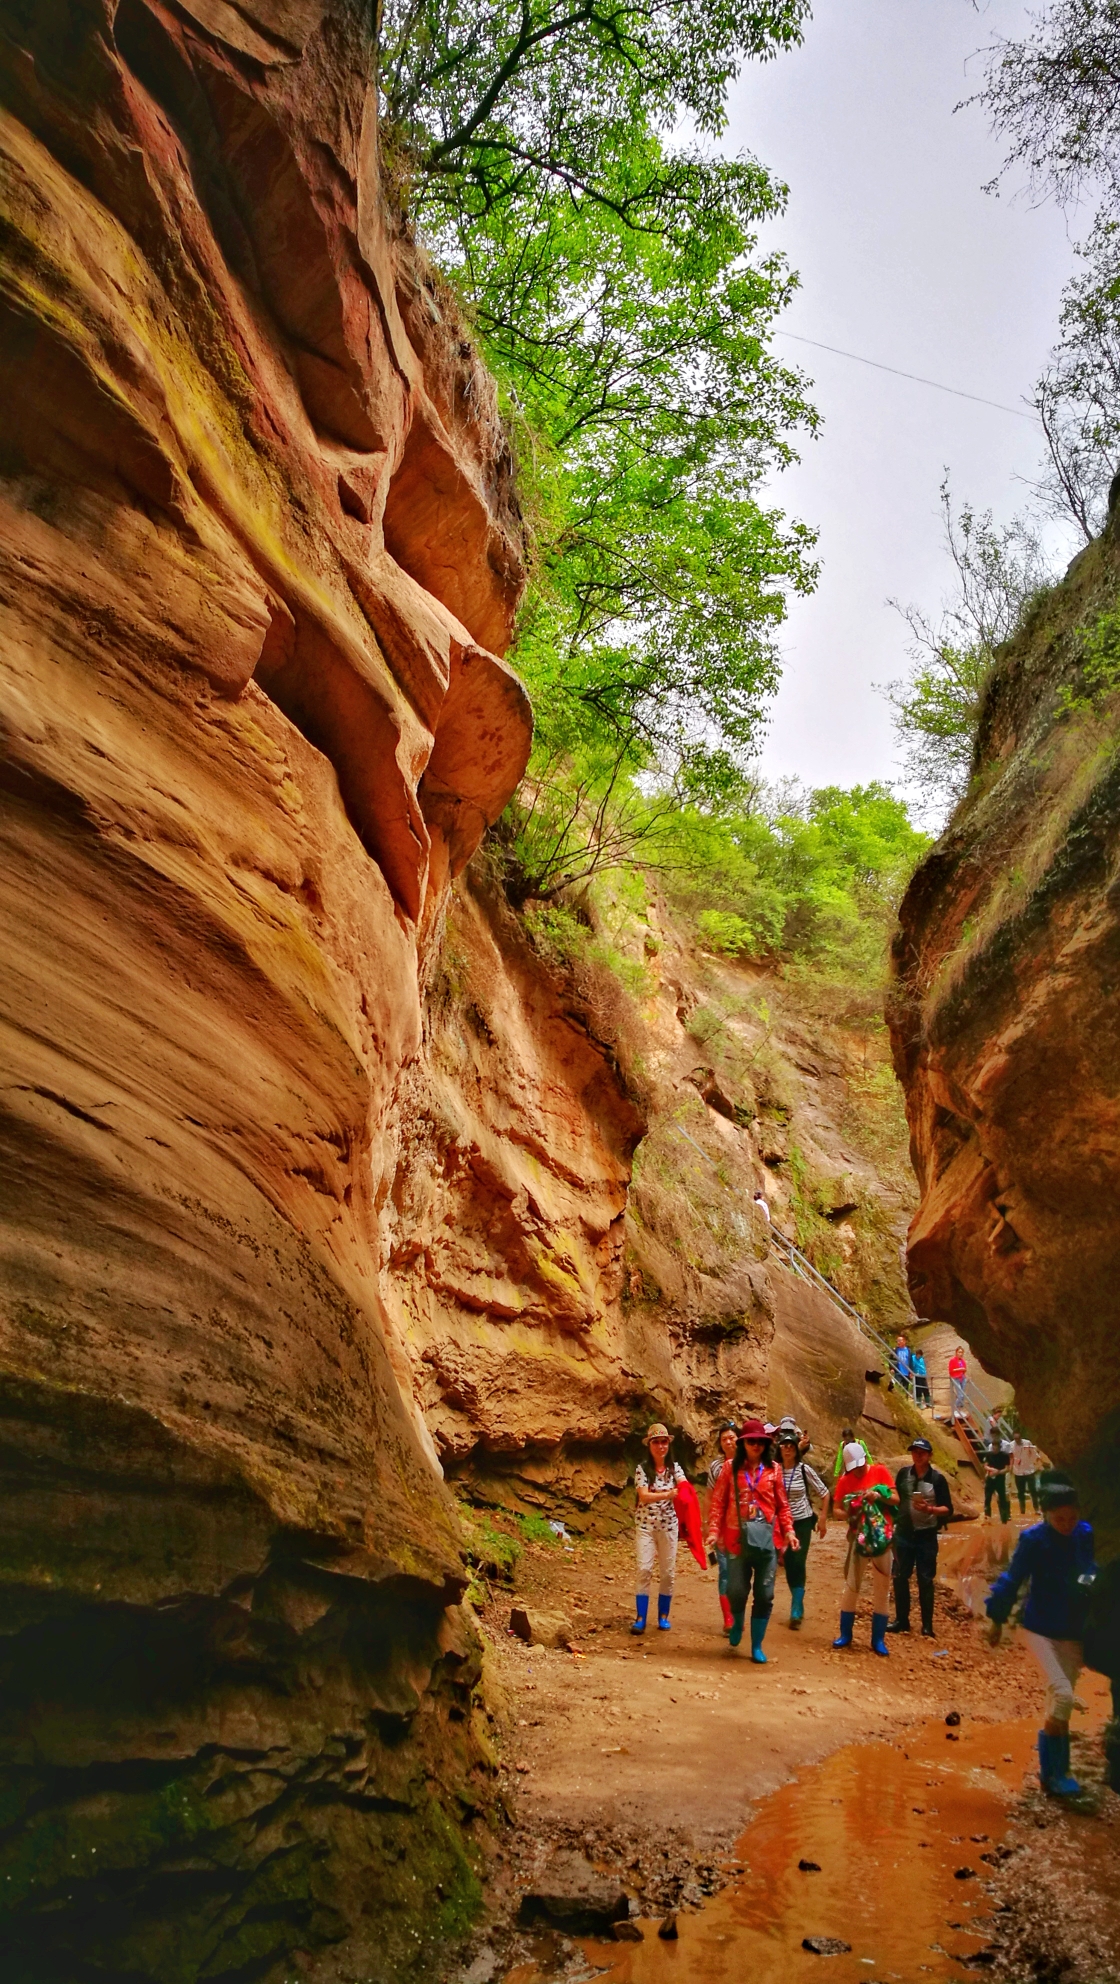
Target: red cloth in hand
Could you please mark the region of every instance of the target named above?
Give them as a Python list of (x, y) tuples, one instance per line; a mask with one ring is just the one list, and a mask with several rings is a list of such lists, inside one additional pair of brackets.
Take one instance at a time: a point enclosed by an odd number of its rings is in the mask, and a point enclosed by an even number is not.
[(680, 1533), (700, 1567), (706, 1569), (707, 1559), (703, 1542), (703, 1530), (700, 1506), (695, 1489), (686, 1481), (679, 1486), (674, 1502)]

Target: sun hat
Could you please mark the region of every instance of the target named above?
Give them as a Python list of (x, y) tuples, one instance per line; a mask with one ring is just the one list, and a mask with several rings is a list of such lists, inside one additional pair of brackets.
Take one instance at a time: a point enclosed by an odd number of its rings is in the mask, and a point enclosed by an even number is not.
[(866, 1464), (867, 1456), (861, 1443), (857, 1441), (852, 1441), (844, 1445), (843, 1454), (843, 1462), (845, 1471), (852, 1471)]
[(656, 1422), (649, 1427), (644, 1440), (647, 1444), (655, 1438), (670, 1439), (667, 1427), (660, 1422)]
[(769, 1436), (770, 1430), (758, 1418), (752, 1418), (744, 1421), (740, 1429), (740, 1434), (743, 1439), (765, 1441)]
[(909, 1449), (910, 1452), (921, 1451), (932, 1455), (933, 1449), (929, 1440), (920, 1436), (914, 1439), (910, 1442)]

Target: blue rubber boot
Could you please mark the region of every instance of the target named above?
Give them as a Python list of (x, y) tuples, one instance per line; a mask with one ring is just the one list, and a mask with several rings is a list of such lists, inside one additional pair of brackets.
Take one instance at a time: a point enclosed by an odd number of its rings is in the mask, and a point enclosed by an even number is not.
[(728, 1642), (731, 1647), (738, 1647), (742, 1640), (744, 1628), (744, 1614), (736, 1611), (733, 1615), (733, 1623), (728, 1636)]
[(803, 1620), (804, 1612), (804, 1587), (796, 1587), (791, 1594), (791, 1607), (789, 1624), (792, 1629), (797, 1629)]
[(872, 1652), (881, 1657), (889, 1657), (889, 1650), (885, 1637), (888, 1621), (888, 1615), (876, 1613), (872, 1617), (871, 1640)]
[(769, 1615), (764, 1618), (751, 1617), (751, 1659), (758, 1664), (767, 1664), (767, 1658), (762, 1649), (762, 1645), (769, 1621)]
[(855, 1619), (855, 1611), (840, 1611), (840, 1634), (832, 1643), (834, 1648), (846, 1648), (851, 1646)]
[(641, 1634), (645, 1632), (649, 1603), (648, 1593), (636, 1594), (636, 1618), (630, 1630), (632, 1634)]
[(1052, 1736), (1040, 1730), (1038, 1740), (1041, 1787), (1050, 1795), (1061, 1797), (1076, 1797), (1081, 1795), (1081, 1785), (1070, 1774), (1070, 1740), (1067, 1732), (1064, 1736)]
[(671, 1630), (671, 1624), (669, 1616), (671, 1602), (671, 1594), (669, 1595), (659, 1595), (658, 1602), (658, 1627), (662, 1630)]

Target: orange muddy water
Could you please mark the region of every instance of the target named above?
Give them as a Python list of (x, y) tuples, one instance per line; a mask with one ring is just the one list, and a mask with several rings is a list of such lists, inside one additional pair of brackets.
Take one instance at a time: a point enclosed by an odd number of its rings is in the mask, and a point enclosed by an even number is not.
[[(903, 1984), (976, 1976), (960, 1961), (983, 1949), (989, 1938), (977, 1921), (988, 1906), (982, 1886), (1033, 1754), (1038, 1717), (994, 1725), (967, 1722), (951, 1734), (942, 1720), (918, 1725), (897, 1743), (875, 1742), (844, 1747), (763, 1802), (737, 1847), (744, 1871), (700, 1910), (678, 1915), (679, 1940), (662, 1942), (655, 1921), (644, 1921), (642, 1943), (617, 1945), (581, 1939), (581, 1946), (602, 1984), (738, 1984), (751, 1975), (781, 1975), (784, 1984), (813, 1979), (839, 1984), (879, 1978)], [(805, 1936), (835, 1938), (850, 1945), (850, 1953), (822, 1956), (801, 1947)], [(508, 1973), (506, 1984), (543, 1984), (550, 1970), (524, 1962)], [(818, 1863), (820, 1872), (801, 1871), (799, 1858)]]

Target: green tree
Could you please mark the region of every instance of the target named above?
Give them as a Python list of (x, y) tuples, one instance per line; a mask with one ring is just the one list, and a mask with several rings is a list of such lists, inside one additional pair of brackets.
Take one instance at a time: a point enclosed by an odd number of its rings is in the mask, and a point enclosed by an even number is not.
[(947, 477), (940, 492), (944, 539), (955, 570), (955, 589), (935, 621), (916, 606), (898, 607), (911, 633), (909, 677), (887, 684), (883, 692), (894, 709), (896, 731), (903, 747), (905, 777), (921, 792), (926, 807), (940, 810), (960, 797), (967, 786), (982, 697), (999, 646), (1013, 633), (1029, 603), (1053, 579), (1037, 530), (1028, 518), (1020, 516), (1003, 526), (995, 525), (991, 511), (977, 512), (967, 502), (956, 510)]
[(1120, 449), (1120, 5), (1117, 0), (1052, 0), (1020, 38), (998, 38), (989, 50), (984, 85), (976, 97), (1009, 150), (1000, 179), (1014, 167), (1024, 168), (1035, 196), (1052, 196), (1067, 207), (1094, 193), (1100, 201), (1093, 226), (1080, 251), (1084, 268), (1064, 290), (1060, 340), (1036, 388), (1035, 403), (1045, 431), (1048, 458), (1038, 491), (1051, 514), (1072, 520), (1087, 541), (1101, 529)]
[(756, 161), (714, 158), (700, 144), (723, 129), (726, 85), (746, 57), (765, 57), (800, 36), (803, 0), (723, 1), (698, 16), (678, 0), (632, 8), (572, 7), (531, 0), (521, 6), (386, 9), (380, 74), (389, 132), (419, 227), (465, 303), (502, 390), (517, 443), (522, 492), (537, 529), (536, 563), (514, 657), (535, 698), (538, 743), (509, 839), (521, 863), (523, 891), (554, 892), (646, 842), (658, 813), (679, 804), (692, 772), (720, 748), (748, 757), (779, 672), (774, 637), (790, 593), (813, 585), (812, 534), (759, 500), (761, 482), (793, 456), (793, 434), (814, 428), (802, 377), (777, 363), (766, 340), (794, 282), (779, 256), (758, 256), (754, 229), (781, 210), (785, 193)]

